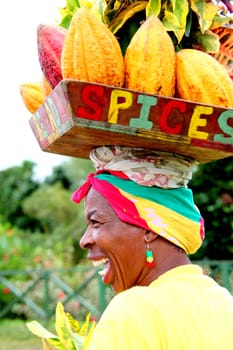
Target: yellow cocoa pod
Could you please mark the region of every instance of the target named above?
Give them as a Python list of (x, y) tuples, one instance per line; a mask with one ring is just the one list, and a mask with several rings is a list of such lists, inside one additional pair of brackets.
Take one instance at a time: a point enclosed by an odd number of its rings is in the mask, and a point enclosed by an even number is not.
[(114, 35), (103, 22), (100, 21), (92, 12), (85, 8), (79, 8), (72, 18), (62, 49), (61, 64), (63, 79), (68, 78), (122, 87), (124, 82), (124, 66), (123, 57), (119, 43)]
[(38, 81), (34, 83), (24, 83), (20, 85), (20, 93), (23, 101), (26, 107), (31, 113), (35, 113), (36, 110), (41, 106), (45, 99), (42, 89), (41, 85)]
[(231, 108), (233, 107), (233, 82), (224, 66), (208, 53), (194, 49), (183, 49), (176, 53), (177, 60), (176, 69), (177, 92), (176, 93), (177, 97), (187, 100), (213, 105)]
[(43, 73), (41, 81), (41, 86), (44, 97), (47, 98), (48, 96), (52, 91), (53, 90), (47, 79)]
[(132, 38), (126, 50), (124, 61), (125, 63), (125, 87), (131, 89), (143, 92), (167, 96), (174, 96), (175, 90), (175, 49), (172, 41), (164, 26), (158, 17), (154, 15), (152, 15), (141, 25)]

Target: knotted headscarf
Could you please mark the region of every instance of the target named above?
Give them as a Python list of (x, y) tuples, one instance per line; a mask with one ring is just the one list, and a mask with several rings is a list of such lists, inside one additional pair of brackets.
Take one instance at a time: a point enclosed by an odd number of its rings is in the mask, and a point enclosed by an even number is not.
[(72, 199), (75, 203), (79, 203), (87, 194), (91, 186), (102, 195), (107, 200), (121, 220), (154, 232), (180, 247), (188, 254), (194, 254), (201, 245), (204, 238), (204, 221), (199, 211), (194, 202), (192, 191), (187, 187), (188, 181), (191, 179), (193, 167), (198, 163), (188, 158), (170, 153), (116, 146), (109, 147), (99, 147), (91, 152), (90, 157), (96, 168), (96, 173), (90, 174), (83, 185), (73, 193)]

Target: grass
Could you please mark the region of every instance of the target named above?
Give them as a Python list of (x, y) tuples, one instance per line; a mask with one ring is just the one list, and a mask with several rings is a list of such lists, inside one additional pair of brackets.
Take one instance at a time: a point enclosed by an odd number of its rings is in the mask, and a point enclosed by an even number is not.
[(26, 322), (19, 319), (13, 319), (15, 320), (8, 319), (0, 320), (0, 350), (7, 350), (11, 349), (24, 350), (41, 350), (43, 349), (41, 340), (30, 332), (26, 326)]

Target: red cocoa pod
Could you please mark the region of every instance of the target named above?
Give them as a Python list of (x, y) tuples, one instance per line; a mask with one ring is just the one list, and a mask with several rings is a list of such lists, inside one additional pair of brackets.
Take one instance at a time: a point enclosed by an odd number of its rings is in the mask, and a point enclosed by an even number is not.
[(38, 56), (41, 69), (50, 85), (52, 89), (62, 80), (61, 63), (61, 54), (63, 45), (67, 30), (64, 28), (56, 25), (44, 24), (40, 24), (37, 28), (37, 44)]

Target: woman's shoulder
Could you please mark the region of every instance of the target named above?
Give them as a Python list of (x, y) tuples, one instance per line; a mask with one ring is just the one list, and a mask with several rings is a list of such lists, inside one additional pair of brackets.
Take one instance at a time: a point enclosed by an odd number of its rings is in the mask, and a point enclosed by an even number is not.
[(153, 293), (153, 300), (154, 298), (154, 294), (156, 293), (155, 289), (154, 292), (150, 286), (134, 286), (134, 287), (119, 293), (113, 297), (107, 308), (111, 311), (115, 313), (120, 313), (120, 315), (124, 309), (124, 313), (134, 313), (135, 311), (140, 309), (145, 310), (145, 307), (148, 303), (150, 306), (151, 302), (151, 298)]
[(108, 305), (101, 317), (100, 323), (101, 327), (108, 325), (108, 327), (113, 326), (116, 328), (125, 328), (133, 330), (140, 329), (149, 323), (148, 327), (151, 323), (151, 315), (153, 315), (153, 326), (159, 330), (160, 325), (157, 323), (160, 318), (160, 311), (156, 304), (160, 301), (159, 300), (155, 301), (148, 293), (151, 288), (147, 286), (137, 286), (131, 288), (116, 295), (113, 298)]

